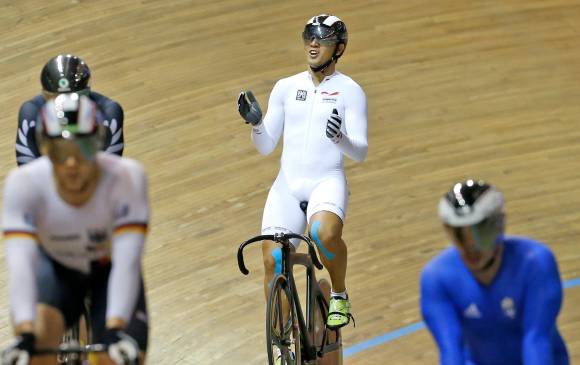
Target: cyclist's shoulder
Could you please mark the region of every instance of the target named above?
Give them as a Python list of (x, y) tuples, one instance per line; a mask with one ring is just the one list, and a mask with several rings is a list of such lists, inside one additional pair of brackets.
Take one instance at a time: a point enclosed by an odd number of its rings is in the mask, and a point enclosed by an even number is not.
[(423, 279), (428, 278), (431, 280), (445, 280), (447, 277), (455, 275), (457, 269), (461, 267), (462, 263), (458, 250), (455, 247), (451, 246), (438, 253), (437, 255), (430, 259), (423, 269), (421, 275)]
[(108, 97), (101, 93), (91, 90), (88, 95), (90, 99), (97, 103), (100, 102), (112, 102), (116, 103), (114, 100), (109, 97)]
[(44, 156), (42, 156), (24, 165), (11, 169), (6, 178), (6, 183), (17, 187), (21, 187), (28, 186), (38, 181), (46, 182), (50, 171), (50, 164), (48, 158)]
[(518, 236), (506, 236), (504, 239), (504, 247), (507, 257), (512, 256), (518, 260), (522, 260), (526, 263), (532, 265), (537, 265), (538, 263), (555, 260), (554, 255), (550, 248), (544, 243), (528, 237)]
[(345, 88), (347, 90), (345, 91), (350, 91), (364, 94), (364, 91), (360, 85), (354, 80), (349, 76), (342, 73), (338, 71), (336, 71), (333, 78), (336, 82), (340, 83), (341, 87)]
[(32, 119), (36, 118), (41, 108), (45, 103), (45, 99), (40, 95), (38, 95), (26, 101), (21, 105), (20, 110), (20, 119)]
[(295, 75), (284, 77), (278, 80), (274, 85), (272, 89), (271, 95), (274, 99), (283, 100), (290, 94), (296, 92), (296, 89), (307, 89), (308, 87), (305, 81), (304, 71), (303, 73), (295, 74)]
[(123, 111), (122, 107), (119, 102), (116, 101), (109, 97), (95, 91), (91, 90), (89, 94), (89, 98), (97, 104), (99, 108), (106, 114), (117, 113), (122, 113)]
[(305, 71), (293, 75), (284, 77), (280, 79), (276, 82), (275, 87), (281, 88), (285, 88), (290, 87), (296, 85), (302, 85), (309, 81), (308, 77), (308, 73), (309, 72)]
[(140, 181), (144, 180), (146, 176), (145, 170), (142, 164), (136, 160), (131, 158), (123, 157), (114, 154), (103, 152), (99, 152), (97, 155), (97, 160), (100, 166), (104, 169), (105, 173), (112, 175), (117, 179), (123, 180), (136, 181), (134, 180)]

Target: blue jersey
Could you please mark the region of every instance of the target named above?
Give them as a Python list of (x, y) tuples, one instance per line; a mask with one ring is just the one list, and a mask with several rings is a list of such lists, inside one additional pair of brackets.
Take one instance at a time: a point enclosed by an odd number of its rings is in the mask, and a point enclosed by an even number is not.
[(445, 250), (427, 264), (421, 275), (421, 309), (423, 317), (439, 348), (441, 364), (446, 365), (569, 365), (566, 346), (555, 324), (562, 302), (562, 285), (556, 261), (550, 250), (545, 246), (531, 239), (516, 237), (505, 237), (501, 265), (493, 281), (488, 286), (478, 282), (463, 263), (458, 249), (452, 247)]
[[(17, 164), (21, 165), (40, 157), (41, 153), (38, 148), (36, 141), (36, 126), (41, 108), (45, 103), (45, 99), (41, 94), (22, 104), (19, 112), (18, 123), (18, 128), (15, 147), (16, 153)], [(97, 122), (102, 123), (106, 128), (105, 142), (103, 148), (104, 151), (122, 156), (124, 145), (123, 127), (124, 117), (123, 109), (118, 103), (94, 91), (90, 91), (89, 97), (97, 106)]]

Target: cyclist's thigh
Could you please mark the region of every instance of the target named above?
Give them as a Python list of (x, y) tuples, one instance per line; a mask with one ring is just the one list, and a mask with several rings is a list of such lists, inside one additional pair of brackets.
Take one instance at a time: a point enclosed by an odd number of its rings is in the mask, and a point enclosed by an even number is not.
[(333, 213), (339, 217), (343, 223), (345, 219), (348, 202), (348, 187), (344, 175), (339, 174), (329, 176), (316, 185), (310, 196), (307, 212), (308, 222), (309, 222), (313, 215), (319, 212), (326, 211)]
[[(283, 182), (282, 183), (278, 178), (270, 190), (265, 206), (262, 223), (262, 234), (287, 233), (303, 233), (306, 227), (306, 218), (304, 213), (300, 207), (300, 202), (292, 193)], [(299, 241), (293, 243), (297, 245)]]
[(84, 297), (86, 293), (86, 289), (84, 286), (85, 275), (79, 272), (65, 267), (53, 260), (45, 253), (41, 251), (39, 255), (39, 261), (36, 272), (36, 278), (38, 285), (38, 300), (39, 306), (43, 307), (54, 308), (61, 313), (64, 319), (66, 327), (70, 327), (78, 321), (83, 309)]
[[(106, 322), (106, 313), (108, 289), (108, 279), (110, 272), (110, 266), (98, 269), (99, 271), (93, 278), (93, 282), (91, 288), (91, 303), (90, 312), (92, 333), (95, 344), (101, 342), (104, 334)], [(125, 330), (132, 338), (136, 340), (141, 351), (146, 352), (148, 343), (148, 318), (143, 280), (141, 277), (140, 290), (138, 296), (137, 305)]]

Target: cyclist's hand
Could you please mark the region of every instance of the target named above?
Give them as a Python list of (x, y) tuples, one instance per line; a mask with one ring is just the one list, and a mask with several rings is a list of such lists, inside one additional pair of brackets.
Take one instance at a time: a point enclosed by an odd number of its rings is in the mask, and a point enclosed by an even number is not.
[(259, 104), (251, 90), (242, 91), (239, 96), (237, 101), (239, 113), (246, 122), (246, 124), (251, 124), (255, 126), (261, 123), (262, 119), (262, 112)]
[(23, 333), (16, 338), (13, 343), (3, 350), (1, 356), (2, 365), (28, 365), (31, 357), (31, 353), (34, 351), (35, 343), (35, 337), (33, 333)]
[(333, 109), (333, 111), (331, 115), (327, 121), (326, 135), (332, 142), (337, 143), (341, 140), (342, 136), (341, 129), (342, 119), (339, 115), (337, 109)]
[(137, 343), (133, 338), (123, 331), (119, 329), (107, 329), (103, 337), (103, 343), (108, 346), (108, 354), (112, 361), (117, 365), (131, 365), (138, 364), (139, 352), (139, 348)]

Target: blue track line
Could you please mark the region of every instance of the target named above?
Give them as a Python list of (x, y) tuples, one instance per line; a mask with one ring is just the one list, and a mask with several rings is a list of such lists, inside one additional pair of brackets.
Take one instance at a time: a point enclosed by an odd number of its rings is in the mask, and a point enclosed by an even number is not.
[(574, 279), (568, 280), (564, 282), (563, 286), (565, 289), (570, 288), (577, 286), (580, 286), (580, 278), (578, 278)]
[[(351, 346), (344, 349), (343, 356), (345, 357), (349, 357), (353, 355), (379, 345), (384, 344), (399, 338), (416, 332), (425, 328), (425, 322), (418, 322), (398, 329), (370, 339)], [(563, 284), (564, 289), (580, 286), (580, 278), (567, 280)]]

